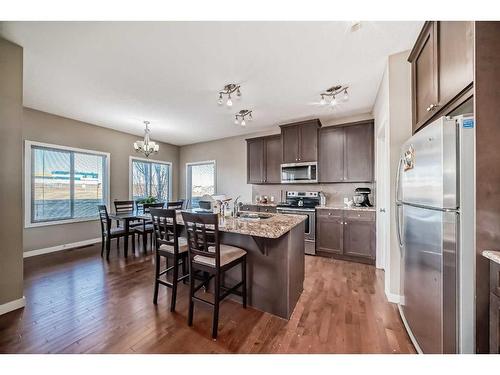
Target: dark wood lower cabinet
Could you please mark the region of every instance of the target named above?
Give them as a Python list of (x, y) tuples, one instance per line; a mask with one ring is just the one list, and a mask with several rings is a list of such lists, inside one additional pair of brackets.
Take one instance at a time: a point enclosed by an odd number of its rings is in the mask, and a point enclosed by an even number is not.
[(317, 213), (317, 235), (316, 244), (317, 250), (335, 254), (343, 254), (343, 212), (340, 210), (334, 210), (330, 211), (322, 210)]
[(363, 257), (371, 259), (375, 259), (375, 221), (371, 213), (358, 213), (346, 212), (346, 217), (344, 220), (344, 254), (350, 256)]
[(490, 340), (489, 338), (490, 346), (490, 354), (500, 354), (500, 297), (490, 292)]
[(489, 338), (489, 349), (491, 354), (500, 354), (500, 264), (490, 261), (490, 299)]
[(316, 234), (316, 249), (318, 255), (331, 256), (335, 258), (372, 264), (375, 264), (375, 211), (369, 211), (366, 212), (354, 210), (329, 210), (321, 209), (317, 211)]

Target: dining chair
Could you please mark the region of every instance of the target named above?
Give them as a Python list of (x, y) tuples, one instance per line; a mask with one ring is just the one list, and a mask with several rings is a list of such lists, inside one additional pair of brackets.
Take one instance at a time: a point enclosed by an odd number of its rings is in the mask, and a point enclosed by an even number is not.
[[(183, 211), (182, 215), (187, 235), (190, 290), (188, 320), (188, 325), (192, 326), (193, 322), (194, 306), (195, 301), (213, 306), (212, 338), (216, 340), (218, 331), (218, 323), (220, 302), (231, 293), (242, 297), (243, 308), (246, 308), (247, 299), (246, 280), (246, 251), (238, 247), (220, 244), (220, 240), (217, 214), (198, 213), (198, 214)], [(222, 279), (224, 272), (238, 265), (241, 265), (241, 281), (232, 287), (222, 285)], [(207, 288), (210, 279), (214, 279), (214, 303), (197, 296), (196, 292), (202, 287)], [(208, 277), (195, 287), (195, 274), (198, 270), (205, 273)]]
[[(115, 213), (126, 213), (134, 211), (134, 201), (130, 200), (116, 200), (114, 202), (113, 201), (115, 209)], [(129, 224), (129, 228), (132, 228), (138, 225), (142, 225), (140, 221), (131, 221)], [(119, 227), (121, 223), (120, 224), (120, 220), (116, 220), (117, 222), (117, 227)], [(117, 240), (117, 247), (119, 247), (119, 237)]]
[[(137, 236), (142, 236), (143, 252), (146, 253), (147, 251), (147, 236), (150, 236), (151, 247), (153, 250), (153, 223), (149, 220), (143, 220), (141, 225), (135, 226), (134, 231), (139, 235)], [(156, 203), (143, 203), (143, 213), (146, 214), (150, 213), (150, 208), (164, 208), (164, 202), (160, 202)]]
[(112, 228), (112, 222), (108, 214), (107, 207), (104, 205), (98, 205), (98, 209), (100, 221), (101, 229), (102, 240), (101, 253), (101, 257), (103, 257), (104, 249), (106, 246), (106, 259), (109, 260), (111, 239), (116, 238), (117, 240), (121, 237), (125, 237), (125, 241), (128, 241), (128, 236), (132, 235), (132, 248), (135, 253), (135, 243), (134, 239), (135, 235), (133, 231), (127, 233), (123, 227)]
[(183, 209), (183, 201), (181, 200), (179, 201), (177, 201), (167, 202), (167, 208), (170, 209), (179, 210)]
[[(158, 289), (160, 284), (172, 289), (170, 307), (170, 311), (175, 311), (178, 282), (186, 280), (189, 276), (187, 272), (187, 242), (186, 238), (180, 236), (180, 231), (177, 224), (175, 209), (166, 209), (150, 208), (154, 231), (155, 239), (155, 277), (153, 302), (156, 306), (158, 297)], [(166, 268), (161, 271), (161, 258), (165, 258)], [(181, 262), (182, 270), (182, 276), (179, 277), (179, 262)], [(172, 282), (168, 281), (168, 273), (172, 271)], [(169, 266), (169, 260), (172, 260), (172, 266)], [(161, 276), (165, 276), (163, 280)]]

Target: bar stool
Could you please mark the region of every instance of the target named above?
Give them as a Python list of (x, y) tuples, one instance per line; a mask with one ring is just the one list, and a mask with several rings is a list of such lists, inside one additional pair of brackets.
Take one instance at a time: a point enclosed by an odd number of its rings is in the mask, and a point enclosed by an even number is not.
[[(155, 237), (155, 278), (153, 303), (157, 305), (158, 291), (159, 283), (172, 289), (170, 311), (175, 311), (177, 288), (178, 282), (187, 279), (189, 276), (186, 271), (186, 264), (188, 253), (187, 240), (179, 235), (176, 218), (176, 211), (171, 209), (166, 209), (150, 208)], [(160, 265), (161, 257), (164, 257), (166, 261), (166, 269), (160, 272)], [(160, 278), (165, 275), (172, 271), (173, 273), (172, 282)], [(179, 277), (178, 271), (180, 260), (182, 263), (182, 276)], [(169, 268), (169, 259), (173, 259), (173, 265)]]
[[(243, 308), (246, 308), (247, 299), (246, 282), (246, 251), (238, 247), (221, 244), (219, 238), (218, 215), (205, 213), (197, 214), (182, 211), (182, 215), (187, 234), (188, 250), (188, 259), (190, 279), (190, 294), (188, 320), (188, 325), (193, 326), (194, 301), (205, 303), (213, 307), (212, 339), (217, 339), (218, 328), (219, 306), (221, 301), (231, 293), (242, 297)], [(241, 264), (241, 281), (232, 287), (228, 288), (222, 285), (222, 277), (225, 271)], [(208, 281), (214, 278), (214, 303), (194, 295), (203, 286), (208, 287)], [(195, 274), (200, 271), (207, 276), (200, 285), (195, 286)], [(237, 290), (241, 287), (241, 291)]]

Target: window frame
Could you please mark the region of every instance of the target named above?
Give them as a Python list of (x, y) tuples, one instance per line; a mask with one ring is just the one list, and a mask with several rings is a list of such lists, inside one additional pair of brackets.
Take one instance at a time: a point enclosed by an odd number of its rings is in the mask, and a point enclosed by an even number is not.
[(105, 157), (103, 179), (103, 196), (105, 204), (109, 207), (110, 203), (110, 153), (94, 150), (78, 148), (67, 146), (46, 143), (28, 140), (24, 140), (24, 145), (24, 203), (24, 228), (42, 227), (47, 226), (99, 220), (96, 208), (96, 215), (92, 217), (74, 218), (63, 219), (46, 221), (32, 222), (32, 214), (33, 182), (31, 173), (32, 171), (32, 146), (40, 147), (57, 150), (74, 152), (78, 153), (103, 156)]
[(133, 156), (129, 156), (129, 200), (134, 200), (133, 197), (133, 161), (135, 160), (145, 162), (168, 165), (169, 169), (168, 193), (168, 200), (170, 201), (172, 198), (172, 185), (173, 175), (172, 162), (153, 159), (148, 158), (144, 158)]
[(190, 180), (189, 167), (197, 165), (209, 164), (213, 164), (214, 166), (214, 195), (217, 195), (217, 165), (216, 160), (204, 160), (206, 161), (188, 162), (186, 163), (185, 178), (185, 187), (186, 199), (190, 201), (192, 201), (192, 187), (190, 187)]

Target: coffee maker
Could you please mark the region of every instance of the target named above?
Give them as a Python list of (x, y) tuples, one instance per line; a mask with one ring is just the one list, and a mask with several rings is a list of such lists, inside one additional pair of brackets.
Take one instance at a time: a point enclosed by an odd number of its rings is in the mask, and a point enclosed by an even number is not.
[(370, 202), (369, 198), (369, 194), (371, 194), (371, 189), (369, 188), (356, 188), (354, 198), (353, 196), (354, 205), (358, 207), (372, 207), (372, 205)]

